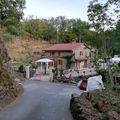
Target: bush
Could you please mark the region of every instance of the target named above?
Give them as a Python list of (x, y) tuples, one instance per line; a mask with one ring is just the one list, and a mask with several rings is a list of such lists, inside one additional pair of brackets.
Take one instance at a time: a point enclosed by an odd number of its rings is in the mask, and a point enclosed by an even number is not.
[(36, 64), (32, 64), (32, 69), (37, 69), (37, 65)]
[(18, 72), (23, 73), (25, 72), (24, 66), (22, 65), (20, 65), (18, 69)]
[(103, 76), (102, 77), (103, 82), (108, 82), (109, 77), (108, 76), (108, 71), (106, 70), (100, 70), (99, 69), (98, 74)]

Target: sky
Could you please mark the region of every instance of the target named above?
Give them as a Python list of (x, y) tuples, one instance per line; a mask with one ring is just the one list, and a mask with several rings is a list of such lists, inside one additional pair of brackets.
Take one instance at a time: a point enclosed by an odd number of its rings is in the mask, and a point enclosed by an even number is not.
[[(32, 15), (36, 18), (36, 17), (39, 18), (47, 18), (61, 16), (66, 16), (66, 18), (79, 18), (84, 21), (85, 21), (89, 20), (87, 18), (87, 7), (89, 4), (90, 0), (26, 0), (26, 9), (24, 11), (24, 18), (27, 18)], [(102, 3), (103, 3), (108, 0), (97, 0)]]

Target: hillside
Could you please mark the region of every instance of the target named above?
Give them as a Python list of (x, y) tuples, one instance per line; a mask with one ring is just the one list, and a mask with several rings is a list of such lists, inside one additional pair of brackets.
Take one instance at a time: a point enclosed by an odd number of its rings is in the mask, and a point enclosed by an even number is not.
[(0, 111), (1, 109), (1, 108), (5, 106), (5, 105), (9, 103), (19, 95), (23, 90), (20, 84), (16, 84), (18, 83), (14, 81), (15, 77), (14, 78), (14, 73), (11, 67), (11, 64), (10, 59), (7, 52), (6, 48), (5, 48), (2, 39), (1, 41), (1, 36), (0, 39)]
[(14, 39), (6, 45), (7, 47), (8, 53), (11, 59), (15, 62), (26, 62), (33, 61), (38, 58), (39, 58), (41, 54), (43, 49), (49, 47), (47, 46), (51, 46), (50, 45), (48, 42), (39, 40), (26, 39), (22, 40), (24, 39), (20, 39), (16, 38), (17, 39)]

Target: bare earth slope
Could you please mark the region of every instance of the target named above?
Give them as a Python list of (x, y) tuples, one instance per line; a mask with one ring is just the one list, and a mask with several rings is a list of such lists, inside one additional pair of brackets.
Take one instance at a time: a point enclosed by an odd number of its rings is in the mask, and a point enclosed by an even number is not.
[(48, 42), (40, 40), (26, 39), (16, 38), (14, 39), (10, 42), (8, 43), (7, 47), (9, 56), (10, 56), (12, 60), (19, 61), (23, 60), (21, 61), (28, 60), (28, 61), (31, 60), (29, 61), (36, 59), (36, 57), (39, 57), (43, 49), (47, 48), (47, 47), (51, 45), (48, 43)]

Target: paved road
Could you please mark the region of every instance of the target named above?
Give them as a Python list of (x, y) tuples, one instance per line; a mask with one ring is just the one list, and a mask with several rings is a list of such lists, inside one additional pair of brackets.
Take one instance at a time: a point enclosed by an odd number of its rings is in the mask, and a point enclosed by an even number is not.
[(0, 112), (0, 120), (73, 120), (71, 114), (69, 110), (69, 106), (70, 98), (72, 93), (80, 93), (79, 89), (76, 88), (76, 86), (61, 84), (52, 83), (36, 81), (28, 81), (24, 83), (25, 92), (19, 97), (11, 104), (7, 106), (4, 110)]

